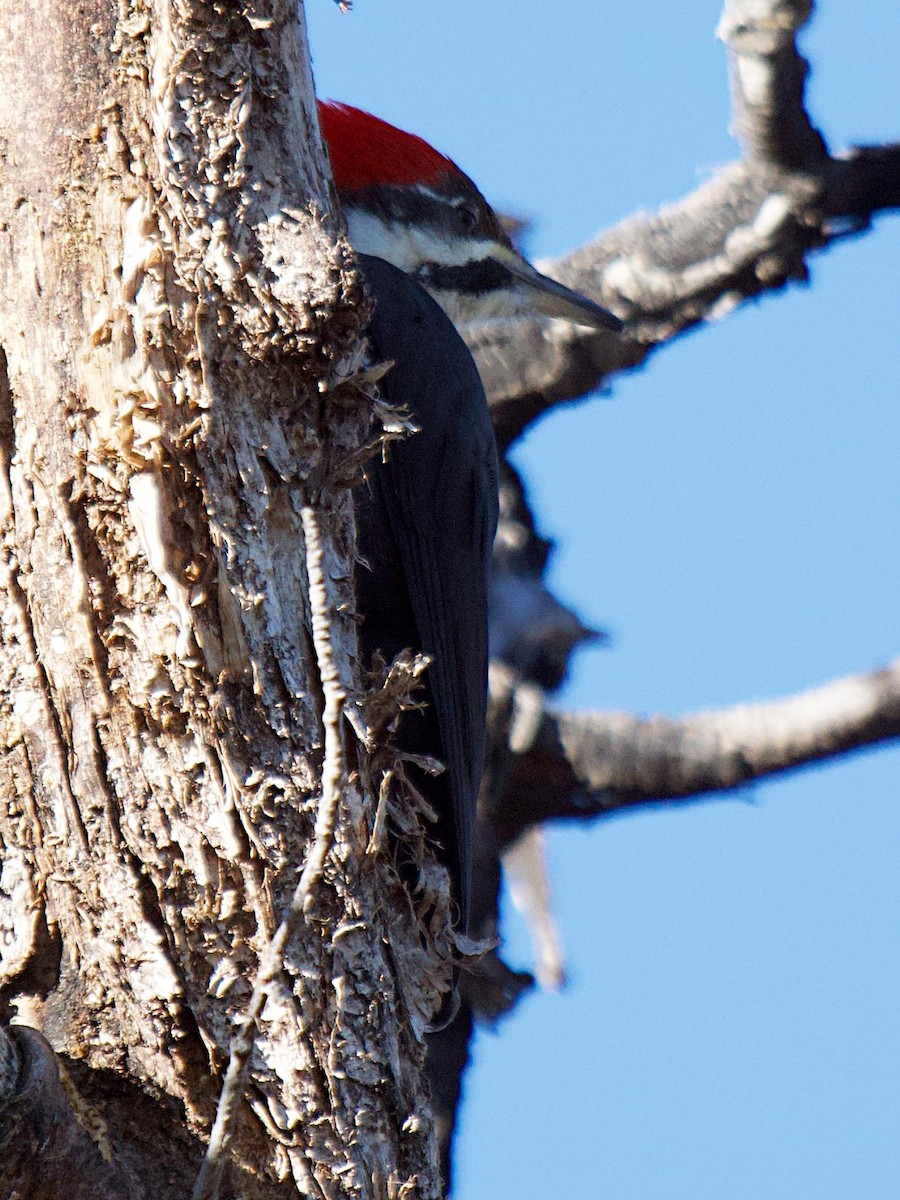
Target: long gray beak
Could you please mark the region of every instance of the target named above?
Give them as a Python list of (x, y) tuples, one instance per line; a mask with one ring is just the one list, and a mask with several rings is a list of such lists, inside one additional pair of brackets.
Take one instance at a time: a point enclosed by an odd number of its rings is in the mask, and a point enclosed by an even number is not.
[(549, 316), (565, 319), (579, 325), (620, 332), (624, 329), (624, 322), (611, 312), (587, 298), (539, 272), (524, 259), (517, 256), (502, 257), (502, 263), (512, 276), (527, 287), (530, 299), (536, 311)]

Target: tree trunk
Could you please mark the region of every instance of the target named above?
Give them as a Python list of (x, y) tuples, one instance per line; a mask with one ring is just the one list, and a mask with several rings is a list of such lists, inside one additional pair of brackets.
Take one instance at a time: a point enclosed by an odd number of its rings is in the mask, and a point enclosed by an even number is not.
[[(198, 1169), (235, 1023), (256, 1034), (244, 1104), (234, 1122), (234, 1172), (222, 1195), (435, 1196), (434, 1148), (420, 1074), (424, 975), (417, 917), (373, 835), (372, 791), (379, 782), (344, 714), (366, 718), (354, 659), (352, 470), (348, 470), (373, 414), (360, 340), (366, 302), (338, 227), (316, 123), (302, 8), (283, 0), (249, 6), (168, 0), (120, 5), (102, 0), (59, 6), (7, 0), (0, 23), (0, 517), (2, 521), (0, 837), (1, 1012), (42, 1031), (63, 1065), (61, 1092), (46, 1042), (21, 1030), (5, 1042), (15, 1068), (0, 1078), (0, 1141), (22, 1146), (23, 1127), (71, 1133), (84, 1152), (76, 1175), (51, 1135), (35, 1138), (36, 1155), (0, 1157), (1, 1194), (185, 1197)], [(250, 1004), (254, 978), (268, 947), (266, 988)]]

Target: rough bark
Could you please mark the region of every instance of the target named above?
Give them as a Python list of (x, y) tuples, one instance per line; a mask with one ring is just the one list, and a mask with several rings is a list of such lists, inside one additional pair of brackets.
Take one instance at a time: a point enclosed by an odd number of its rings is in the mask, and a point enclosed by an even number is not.
[(660, 717), (643, 720), (624, 712), (558, 713), (546, 707), (542, 693), (531, 685), (517, 683), (512, 673), (494, 674), (495, 713), (505, 699), (506, 722), (509, 755), (504, 794), (487, 815), (501, 851), (532, 825), (555, 819), (584, 819), (608, 814), (626, 807), (690, 800), (733, 789), (851, 751), (900, 738), (900, 660), (875, 673), (844, 678), (779, 700), (690, 715), (678, 720)]
[[(354, 661), (352, 462), (373, 414), (359, 340), (366, 306), (346, 245), (340, 241), (317, 129), (302, 10), (290, 0), (243, 7), (187, 0), (47, 6), (11, 0), (0, 19), (0, 522), (2, 526), (0, 761), (0, 917), (4, 1012), (42, 1030), (66, 1067), (67, 1109), (51, 1078), (35, 1104), (52, 1150), (69, 1136), (95, 1195), (186, 1196), (197, 1171), (235, 1024), (247, 1018), (253, 982), (303, 871), (307, 888), (282, 934), (283, 970), (269, 958), (244, 1103), (231, 1115), (235, 1168), (222, 1194), (366, 1197), (437, 1193), (433, 1146), (420, 1072), (422, 1016), (431, 996), (417, 915), (372, 836), (377, 777), (345, 715), (364, 733), (365, 709)], [(0, 1161), (2, 1194), (73, 1195), (33, 1158)], [(105, 1174), (79, 1129), (113, 1166)], [(9, 1102), (0, 1121), (26, 1118)]]
[[(302, 18), (287, 0), (241, 8), (189, 0), (83, 0), (60, 9), (9, 0), (0, 19), (0, 673), (0, 1013), (41, 1029), (0, 1034), (1, 1190), (38, 1197), (186, 1196), (198, 1172), (235, 1028), (243, 1037), (231, 1076), (248, 1102), (227, 1114), (235, 1164), (222, 1195), (435, 1196), (438, 1188), (419, 1062), (432, 959), (418, 940), (424, 924), (381, 854), (382, 825), (370, 804), (391, 761), (389, 744), (373, 762), (356, 737), (387, 728), (401, 689), (364, 697), (354, 668), (352, 483), (372, 409), (359, 339), (366, 304), (336, 229), (316, 131)], [(811, 6), (798, 0), (727, 0), (722, 22), (743, 159), (672, 208), (628, 222), (554, 266), (556, 274), (629, 317), (628, 340), (527, 322), (472, 332), (504, 445), (547, 408), (581, 395), (683, 331), (805, 273), (807, 255), (900, 203), (900, 146), (864, 147), (833, 156), (805, 113), (796, 33)], [(549, 544), (536, 533), (523, 487), (508, 468), (491, 606), (497, 656), (476, 881), (477, 933), (496, 936), (501, 854), (530, 823), (724, 788), (898, 734), (898, 667), (775, 706), (669, 722), (549, 712), (541, 691), (559, 685), (574, 647), (594, 635), (542, 586)], [(531, 979), (489, 954), (465, 982), (465, 1009), (430, 1054), (440, 1130), (446, 1151), (474, 1012), (492, 1018), (512, 1007)], [(213, 1163), (202, 1195), (219, 1185)]]

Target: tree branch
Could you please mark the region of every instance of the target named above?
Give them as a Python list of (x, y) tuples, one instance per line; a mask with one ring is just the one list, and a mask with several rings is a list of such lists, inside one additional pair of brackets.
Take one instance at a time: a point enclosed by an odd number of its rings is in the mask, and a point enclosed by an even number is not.
[(89, 1113), (75, 1111), (60, 1076), (60, 1068), (53, 1051), (42, 1035), (31, 1029), (21, 1028), (0, 1030), (0, 1053), (16, 1064), (16, 1076), (5, 1080), (0, 1093), (0, 1194), (11, 1197), (32, 1197), (36, 1200), (127, 1200), (140, 1194), (135, 1180), (111, 1164), (101, 1129), (93, 1128), (94, 1137), (88, 1131)]
[(867, 228), (875, 214), (900, 206), (900, 145), (856, 147), (832, 157), (804, 109), (804, 83), (810, 67), (797, 49), (796, 36), (812, 9), (808, 0), (727, 0), (718, 31), (729, 50), (734, 129), (745, 155), (676, 204), (662, 208), (655, 216), (630, 217), (592, 243), (542, 267), (559, 279), (611, 308), (628, 321), (629, 337), (623, 338), (545, 321), (494, 322), (468, 329), (466, 336), (484, 378), (500, 443), (507, 445), (544, 411), (602, 386), (613, 375), (641, 364), (653, 350), (699, 323), (719, 318), (743, 302), (807, 276), (807, 256), (847, 234)]
[[(811, 12), (811, 0), (726, 0), (718, 32), (728, 47), (734, 128), (744, 154), (673, 206), (626, 220), (591, 243), (543, 269), (628, 318), (629, 337), (592, 333), (557, 322), (518, 321), (474, 326), (465, 332), (486, 386), (502, 451), (546, 410), (600, 387), (616, 373), (642, 364), (653, 350), (700, 323), (721, 317), (744, 301), (806, 276), (808, 254), (869, 225), (876, 213), (900, 206), (900, 145), (867, 146), (832, 156), (803, 107), (808, 65), (797, 49), (796, 34)], [(600, 632), (588, 628), (545, 587), (545, 572), (552, 545), (536, 528), (524, 484), (506, 457), (501, 458), (501, 520), (494, 550), (490, 605), (492, 662), (487, 754), (479, 803), (472, 934), (492, 941), (500, 932), (499, 904), (501, 857), (525, 831), (549, 819), (594, 819), (629, 806), (690, 800), (900, 736), (900, 661), (873, 675), (848, 678), (788, 699), (685, 717), (644, 721), (625, 713), (548, 712), (544, 696), (562, 683), (574, 648)], [(513, 1008), (531, 978), (508, 968), (495, 949), (462, 979), (463, 1008), (457, 1021), (429, 1045), (429, 1065), (445, 1171), (474, 1015), (493, 1022)], [(530, 925), (548, 929), (535, 846), (526, 862), (518, 864), (529, 888)]]
[(507, 787), (490, 814), (500, 845), (510, 844), (528, 825), (548, 820), (598, 817), (626, 807), (691, 799), (706, 793), (727, 792), (745, 784), (900, 736), (900, 663), (900, 658), (873, 674), (849, 676), (787, 698), (690, 715), (678, 720), (658, 717), (643, 721), (627, 713), (572, 713), (545, 711), (533, 725), (535, 732), (531, 744), (517, 752)]
[(804, 108), (805, 84), (810, 68), (796, 47), (796, 33), (809, 18), (813, 7), (811, 0), (726, 0), (717, 33), (728, 49), (733, 117), (732, 128), (749, 161), (788, 171), (821, 169), (829, 155), (824, 140), (812, 124)]

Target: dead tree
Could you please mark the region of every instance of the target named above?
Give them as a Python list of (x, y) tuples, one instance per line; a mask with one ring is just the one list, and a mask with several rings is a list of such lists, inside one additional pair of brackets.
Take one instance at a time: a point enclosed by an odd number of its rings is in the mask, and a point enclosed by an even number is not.
[[(547, 942), (535, 869), (538, 833), (546, 821), (598, 819), (627, 807), (688, 801), (897, 737), (900, 732), (900, 660), (868, 676), (844, 678), (783, 700), (685, 716), (642, 720), (624, 712), (559, 712), (550, 698), (566, 676), (571, 653), (596, 634), (552, 594), (544, 580), (551, 544), (539, 533), (523, 481), (504, 453), (529, 426), (555, 406), (572, 402), (638, 365), (675, 338), (724, 316), (740, 304), (807, 278), (809, 256), (855, 234), (866, 233), (878, 215), (900, 207), (900, 143), (831, 150), (805, 110), (804, 89), (809, 67), (797, 48), (797, 35), (812, 13), (810, 0), (725, 0), (718, 33), (728, 52), (733, 124), (743, 155), (681, 201), (650, 216), (633, 216), (549, 266), (550, 273), (628, 319), (628, 338), (614, 339), (572, 326), (531, 322), (485, 324), (472, 330), (468, 340), (485, 381), (501, 451), (501, 518), (495, 553), (491, 615), (493, 656), (488, 753), (479, 806), (478, 935), (499, 935), (498, 899), (505, 855), (519, 887), (534, 886), (535, 940)], [(534, 979), (510, 968), (494, 952), (468, 978), (468, 1005), (454, 1027), (439, 1036), (430, 1058), (446, 1167), (449, 1171), (449, 1141), (475, 1015), (493, 1020), (510, 1011)], [(552, 955), (538, 970), (556, 971)]]
[[(411, 680), (394, 677), (381, 692), (363, 691), (354, 655), (352, 486), (377, 403), (361, 340), (367, 304), (339, 229), (316, 128), (301, 6), (282, 0), (243, 6), (188, 0), (87, 0), (65, 8), (8, 0), (0, 17), (0, 505), (2, 512), (0, 771), (0, 1017), (18, 1022), (0, 1033), (0, 1189), (40, 1198), (187, 1196), (195, 1183), (235, 1032), (231, 1109), (215, 1136), (232, 1150), (230, 1178), (208, 1171), (196, 1195), (433, 1196), (439, 1191), (427, 1094), (422, 1081), (422, 1024), (446, 920), (406, 894), (382, 849), (381, 782), (391, 759), (382, 732)], [(727, 0), (721, 30), (731, 55), (735, 116), (745, 155), (690, 197), (653, 218), (631, 219), (557, 265), (559, 276), (627, 316), (630, 336), (617, 342), (567, 328), (527, 323), (472, 331), (472, 347), (488, 387), (502, 449), (544, 409), (583, 394), (688, 328), (804, 274), (807, 255), (900, 202), (900, 147), (864, 147), (834, 156), (803, 109), (805, 65), (795, 46), (809, 0)], [(540, 822), (720, 788), (900, 734), (898, 668), (774, 706), (671, 722), (554, 712), (546, 701), (587, 630), (543, 586), (546, 552), (519, 479), (507, 468), (492, 601), (497, 655), (478, 860), (481, 932), (494, 932), (501, 854)], [(437, 1115), (446, 1148), (474, 1011), (507, 1009), (527, 982), (490, 955), (471, 976), (462, 1018), (430, 1051)]]
[(373, 411), (361, 333), (368, 310), (349, 250), (341, 238), (318, 132), (302, 9), (288, 0), (246, 6), (189, 0), (47, 6), (11, 0), (0, 18), (0, 280), (0, 501), (3, 525), (0, 888), (5, 1015), (44, 1034), (14, 1028), (4, 1037), (0, 1193), (46, 1197), (190, 1195), (235, 1032), (233, 1103), (216, 1138), (234, 1157), (229, 1181), (213, 1163), (196, 1195), (435, 1196), (439, 1190), (420, 1059), (434, 942), (389, 867), (376, 826), (379, 773), (366, 748), (373, 707), (395, 704), (390, 695), (363, 697), (355, 663), (353, 484)]

